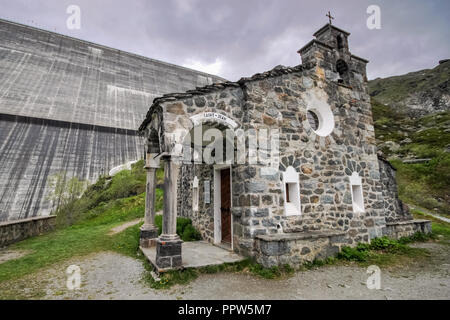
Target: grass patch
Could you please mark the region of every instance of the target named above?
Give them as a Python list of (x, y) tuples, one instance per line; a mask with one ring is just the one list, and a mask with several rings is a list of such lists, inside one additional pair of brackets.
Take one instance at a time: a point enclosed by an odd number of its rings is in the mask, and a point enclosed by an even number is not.
[[(375, 80), (372, 84), (371, 92), (379, 92), (372, 96), (371, 102), (374, 121), (375, 133), (380, 148), (397, 170), (396, 174), (399, 196), (402, 201), (433, 210), (440, 214), (450, 213), (450, 154), (447, 150), (450, 146), (450, 111), (432, 114), (416, 119), (411, 118), (400, 108), (378, 102), (390, 103), (380, 98), (385, 94), (377, 86), (379, 81)], [(402, 163), (404, 158), (432, 159), (428, 163), (408, 164)], [(383, 144), (388, 141), (392, 141), (398, 144), (398, 149), (389, 150), (389, 144)], [(391, 85), (385, 78), (381, 82)], [(399, 94), (397, 88), (392, 93)], [(401, 80), (398, 84), (405, 85)]]
[(450, 224), (443, 221), (435, 218), (418, 209), (413, 209), (415, 210), (411, 210), (411, 212), (415, 218), (425, 218), (432, 221), (432, 232), (435, 238), (439, 240), (439, 239), (444, 240), (444, 243), (450, 241)]
[[(135, 239), (139, 234), (136, 227), (128, 229), (122, 233), (112, 236), (106, 234), (114, 227), (124, 222), (144, 216), (144, 195), (140, 195), (133, 197), (113, 201), (102, 206), (101, 213), (97, 212), (88, 214), (84, 218), (74, 225), (54, 231), (44, 235), (28, 239), (8, 247), (12, 250), (30, 250), (31, 253), (21, 258), (13, 260), (0, 264), (0, 282), (11, 279), (16, 279), (36, 271), (40, 269), (76, 256), (82, 256), (90, 253), (102, 251), (111, 250), (130, 255), (136, 254), (137, 245)], [(134, 232), (134, 236), (130, 234)]]
[(402, 258), (415, 258), (428, 256), (428, 251), (424, 249), (409, 247), (407, 244), (414, 242), (425, 242), (436, 237), (432, 234), (430, 235), (421, 233), (417, 233), (410, 237), (405, 237), (398, 240), (391, 239), (387, 237), (381, 237), (372, 240), (370, 244), (366, 243), (360, 243), (355, 247), (343, 247), (341, 251), (338, 255), (338, 259), (348, 261), (354, 261), (366, 266), (374, 264), (376, 265), (383, 266), (394, 264), (402, 261)]
[[(54, 189), (47, 197), (52, 200), (55, 207), (53, 211), (57, 216), (58, 227), (61, 228), (71, 225), (83, 219), (87, 215), (97, 214), (102, 212), (104, 206), (116, 200), (140, 195), (145, 192), (146, 178), (146, 173), (144, 167), (144, 160), (141, 160), (131, 166), (131, 170), (123, 170), (112, 177), (104, 176), (99, 177), (97, 182), (87, 187), (80, 198), (78, 188), (73, 187), (86, 183), (73, 178), (66, 183), (64, 173), (59, 173), (52, 177)], [(155, 210), (162, 210), (162, 194), (157, 188), (157, 204)], [(162, 169), (157, 169), (157, 183), (162, 183), (164, 173)], [(63, 195), (64, 201), (59, 201)]]
[(281, 267), (266, 268), (261, 265), (256, 263), (250, 259), (246, 259), (242, 261), (234, 263), (226, 263), (215, 266), (210, 266), (199, 268), (190, 268), (182, 270), (170, 271), (163, 274), (160, 276), (161, 281), (155, 282), (150, 273), (152, 270), (150, 266), (146, 264), (147, 273), (144, 277), (143, 280), (153, 288), (156, 289), (167, 289), (175, 285), (184, 285), (196, 279), (203, 274), (212, 274), (228, 272), (231, 273), (245, 273), (266, 279), (281, 279), (290, 276), (296, 271), (291, 267), (288, 264)]
[[(145, 202), (145, 193), (137, 196), (112, 201), (90, 211), (78, 222), (71, 226), (57, 230), (41, 236), (28, 239), (8, 247), (12, 250), (29, 250), (31, 253), (23, 257), (0, 264), (0, 283), (7, 280), (16, 279), (56, 263), (78, 256), (83, 256), (91, 253), (103, 251), (113, 251), (136, 258), (139, 246), (139, 229), (140, 225), (136, 225), (112, 236), (108, 235), (111, 229), (118, 225), (144, 216)], [(178, 218), (176, 223), (182, 226), (180, 236), (185, 241), (198, 240), (198, 231), (193, 228), (192, 223), (189, 219)], [(162, 191), (158, 190), (158, 198), (162, 200)]]
[(314, 269), (325, 266), (326, 265), (332, 265), (338, 262), (339, 260), (335, 257), (329, 257), (325, 259), (315, 259), (314, 261), (305, 263), (300, 267), (300, 270), (309, 270)]
[[(139, 236), (139, 224), (114, 235), (108, 235), (111, 229), (121, 224), (144, 216), (145, 206), (145, 193), (142, 193), (145, 185), (145, 174), (142, 160), (129, 169), (120, 172), (112, 178), (100, 177), (96, 183), (88, 187), (82, 197), (70, 202), (58, 210), (60, 223), (54, 231), (41, 236), (30, 238), (10, 246), (9, 249), (31, 251), (26, 256), (0, 264), (0, 283), (12, 279), (17, 279), (41, 269), (77, 256), (83, 256), (91, 253), (103, 251), (113, 251), (136, 258), (138, 258)], [(177, 232), (184, 241), (200, 240), (201, 236), (198, 231), (193, 227), (190, 219), (177, 218)], [(156, 188), (156, 196), (155, 211), (161, 210), (163, 205), (163, 191)], [(161, 179), (163, 175), (162, 169), (157, 171), (157, 178)], [(162, 220), (160, 215), (156, 221), (161, 229)], [(70, 220), (67, 219), (67, 212), (71, 209)]]
[(413, 204), (431, 210), (438, 211), (435, 213), (445, 214), (450, 212), (449, 196), (450, 192), (450, 154), (429, 146), (412, 144), (408, 146), (411, 150), (417, 147), (422, 150), (420, 156), (425, 158), (430, 157), (432, 160), (426, 163), (412, 164), (404, 164), (401, 159), (392, 159), (391, 163), (397, 170), (396, 178), (398, 185), (399, 197), (405, 202)]

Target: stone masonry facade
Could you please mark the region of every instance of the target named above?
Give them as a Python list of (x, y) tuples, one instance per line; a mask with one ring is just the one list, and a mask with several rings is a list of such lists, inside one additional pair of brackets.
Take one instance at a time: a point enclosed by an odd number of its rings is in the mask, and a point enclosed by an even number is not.
[[(370, 100), (367, 87), (366, 65), (368, 61), (351, 54), (348, 48), (348, 32), (328, 24), (315, 33), (315, 39), (299, 50), (303, 64), (292, 68), (279, 66), (270, 71), (237, 81), (216, 84), (178, 94), (167, 95), (156, 99), (140, 129), (149, 138), (152, 130), (158, 131), (160, 150), (165, 152), (181, 140), (193, 128), (192, 117), (204, 113), (216, 113), (234, 121), (242, 129), (279, 129), (279, 170), (271, 171), (263, 164), (231, 164), (232, 249), (240, 254), (254, 258), (266, 266), (285, 264), (295, 265), (336, 254), (345, 245), (354, 245), (388, 234), (395, 234), (396, 221), (414, 221), (398, 200), (394, 169), (384, 161), (378, 159)], [(214, 179), (214, 165), (185, 163), (180, 168), (178, 183), (178, 215), (190, 218), (205, 240), (213, 243), (215, 238)], [(297, 171), (300, 208), (299, 214), (286, 215), (287, 185), (283, 183), (283, 176), (289, 167)], [(199, 202), (197, 211), (193, 211), (193, 178), (198, 178)], [(316, 129), (308, 117), (309, 110), (315, 112), (321, 124)], [(204, 181), (209, 181), (211, 200), (205, 204)], [(362, 196), (359, 211), (354, 209), (358, 190)], [(320, 131), (328, 126), (331, 130), (327, 135)], [(213, 121), (205, 120), (202, 125), (214, 125)], [(355, 176), (361, 185), (351, 185)], [(410, 234), (416, 232), (418, 228), (412, 228)], [(428, 232), (427, 226), (419, 229)]]
[(380, 178), (383, 188), (382, 190), (383, 194), (384, 206), (386, 218), (386, 222), (391, 223), (391, 222), (412, 220), (412, 216), (409, 212), (409, 210), (398, 197), (398, 193), (396, 180), (395, 176), (396, 172), (395, 168), (381, 155), (379, 155)]
[(21, 241), (25, 239), (43, 234), (48, 232), (54, 229), (56, 224), (56, 216), (49, 216), (45, 217), (37, 217), (14, 221), (8, 222), (4, 222), (0, 223), (0, 248), (5, 247), (11, 244)]

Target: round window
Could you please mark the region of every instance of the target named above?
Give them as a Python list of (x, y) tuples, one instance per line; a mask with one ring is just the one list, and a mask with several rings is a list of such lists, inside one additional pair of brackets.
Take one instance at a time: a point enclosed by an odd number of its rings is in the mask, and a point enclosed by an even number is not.
[(310, 125), (313, 130), (315, 131), (319, 129), (319, 126), (320, 124), (318, 115), (313, 111), (309, 110), (307, 113), (307, 118)]
[(328, 103), (328, 97), (323, 91), (319, 90), (314, 90), (304, 99), (308, 101), (308, 106), (306, 112), (306, 117), (305, 121), (310, 128), (314, 131), (314, 133), (320, 136), (325, 137), (331, 134), (334, 129), (335, 124), (334, 117), (331, 107)]

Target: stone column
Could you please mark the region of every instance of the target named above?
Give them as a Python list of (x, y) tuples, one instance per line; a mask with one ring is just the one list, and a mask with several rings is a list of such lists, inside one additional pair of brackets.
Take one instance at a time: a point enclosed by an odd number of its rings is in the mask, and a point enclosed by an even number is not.
[(156, 264), (159, 269), (168, 269), (177, 268), (182, 266), (182, 241), (176, 233), (177, 205), (177, 186), (179, 170), (180, 166), (169, 155), (164, 157), (165, 162), (164, 169), (165, 176), (164, 187), (164, 205), (163, 220), (162, 233), (157, 242)]
[(145, 168), (147, 172), (146, 185), (145, 217), (144, 225), (140, 228), (140, 246), (144, 248), (148, 248), (152, 247), (156, 245), (156, 241), (158, 237), (158, 228), (154, 225), (155, 213), (156, 178), (156, 171), (159, 166), (158, 161), (153, 159), (154, 155), (147, 152), (146, 163)]

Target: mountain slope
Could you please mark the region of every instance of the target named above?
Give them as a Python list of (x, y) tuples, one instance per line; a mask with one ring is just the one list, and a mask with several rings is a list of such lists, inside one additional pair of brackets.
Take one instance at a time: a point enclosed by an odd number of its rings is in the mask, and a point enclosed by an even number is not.
[(379, 78), (369, 82), (369, 88), (372, 99), (372, 104), (376, 136), (379, 149), (385, 154), (397, 169), (397, 178), (400, 198), (406, 202), (433, 210), (442, 214), (450, 214), (450, 97), (448, 84), (450, 79), (450, 61), (441, 64), (434, 69), (408, 73), (409, 74), (383, 79)]
[(369, 82), (369, 87), (370, 95), (379, 102), (394, 107), (400, 111), (405, 113), (414, 118), (420, 117), (425, 115), (443, 111), (450, 111), (450, 60), (443, 60), (436, 68), (412, 72), (405, 75), (386, 78), (382, 79), (378, 78)]

